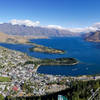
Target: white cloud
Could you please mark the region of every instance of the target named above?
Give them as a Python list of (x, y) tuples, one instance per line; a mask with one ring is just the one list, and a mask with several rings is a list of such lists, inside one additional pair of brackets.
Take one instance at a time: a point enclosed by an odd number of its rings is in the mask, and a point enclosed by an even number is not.
[(0, 24), (3, 24), (5, 22), (0, 22)]
[(38, 21), (34, 22), (30, 20), (18, 20), (14, 19), (9, 22), (13, 25), (19, 24), (17, 25), (21, 25), (32, 26), (39, 26), (40, 24), (40, 22)]
[(91, 32), (98, 30), (100, 30), (100, 23), (98, 23), (100, 22), (96, 23), (91, 26), (83, 28), (69, 28), (67, 29), (73, 32), (88, 32), (86, 33), (93, 31)]
[(53, 28), (57, 29), (70, 31), (73, 32), (79, 32), (77, 33), (84, 32), (88, 32), (86, 33), (93, 31), (99, 30), (100, 26), (100, 23), (96, 23), (92, 26), (83, 28), (65, 28), (61, 26), (57, 25), (49, 25), (45, 27), (49, 28)]
[(99, 28), (95, 27), (90, 26), (92, 27), (80, 28), (71, 28), (67, 29), (73, 32), (86, 32), (95, 31)]
[(100, 28), (100, 22), (96, 23), (93, 25), (93, 27), (98, 28)]
[(51, 28), (62, 29), (66, 29), (62, 27), (63, 26), (55, 25), (48, 25), (47, 28)]
[(88, 32), (86, 33), (93, 31), (100, 30), (100, 22), (96, 23), (89, 27), (81, 28), (65, 28), (61, 26), (57, 25), (50, 25), (44, 26), (40, 26), (40, 22), (38, 21), (32, 22), (34, 21), (28, 20), (20, 20), (14, 19), (9, 21), (12, 25), (16, 25), (16, 24), (20, 25), (33, 26), (33, 27), (38, 26), (46, 28), (52, 28), (61, 30), (65, 30), (73, 32), (79, 32), (77, 33), (84, 32)]

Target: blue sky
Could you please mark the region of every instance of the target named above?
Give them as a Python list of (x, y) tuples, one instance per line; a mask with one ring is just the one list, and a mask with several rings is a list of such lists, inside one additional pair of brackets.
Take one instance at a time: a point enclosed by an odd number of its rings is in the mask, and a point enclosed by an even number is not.
[(100, 0), (0, 0), (0, 22), (6, 22), (12, 19), (18, 19), (22, 20), (27, 19), (34, 21), (40, 21), (40, 24), (43, 25), (59, 25), (63, 27), (73, 28), (80, 27), (86, 27), (91, 25), (97, 22), (100, 22)]

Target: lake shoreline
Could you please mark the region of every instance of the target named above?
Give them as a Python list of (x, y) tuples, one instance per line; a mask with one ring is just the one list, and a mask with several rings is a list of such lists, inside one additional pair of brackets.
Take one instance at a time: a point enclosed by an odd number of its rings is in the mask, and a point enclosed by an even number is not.
[[(99, 69), (100, 62), (98, 61), (100, 54), (98, 51), (99, 51), (99, 47), (96, 48), (96, 46), (99, 46), (99, 44), (95, 43), (88, 42), (84, 40), (83, 39), (78, 37), (74, 37), (74, 38), (69, 37), (67, 38), (61, 38), (45, 39), (35, 39), (31, 40), (32, 43), (33, 41), (35, 45), (38, 44), (43, 45), (48, 47), (57, 48), (57, 49), (62, 48), (62, 50), (64, 50), (68, 52), (68, 53), (62, 55), (56, 54), (48, 54), (35, 52), (31, 52), (27, 49), (29, 48), (33, 46), (33, 45), (28, 43), (26, 44), (17, 44), (19, 45), (5, 44), (7, 43), (3, 44), (1, 42), (1, 46), (3, 46), (10, 49), (20, 51), (26, 53), (28, 56), (35, 57), (40, 59), (51, 58), (49, 59), (54, 58), (52, 59), (63, 57), (71, 57), (76, 58), (81, 62), (85, 62), (81, 64), (81, 63), (75, 65), (70, 67), (64, 67), (64, 69), (63, 71), (63, 67), (59, 67), (56, 69), (52, 67), (50, 69), (51, 69), (51, 73), (55, 75), (59, 75), (59, 74), (68, 76), (68, 75), (72, 76), (85, 75), (99, 74), (100, 72), (100, 70), (96, 70)], [(47, 71), (49, 72), (49, 67), (45, 68), (47, 69), (42, 68), (44, 69), (41, 68), (41, 73), (46, 73)], [(64, 44), (65, 42), (66, 44), (66, 45)], [(91, 49), (91, 53), (90, 51)], [(84, 52), (85, 51), (87, 52)], [(54, 72), (56, 73), (53, 73)]]

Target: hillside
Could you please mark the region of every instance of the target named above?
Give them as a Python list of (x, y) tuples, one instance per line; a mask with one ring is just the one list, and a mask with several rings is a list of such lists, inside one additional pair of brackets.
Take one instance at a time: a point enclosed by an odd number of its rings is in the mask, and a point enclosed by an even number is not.
[(92, 32), (85, 36), (85, 40), (95, 42), (100, 42), (100, 31), (95, 31), (97, 32)]
[(23, 43), (21, 44), (29, 42), (29, 39), (44, 38), (48, 38), (46, 37), (37, 37), (31, 36), (27, 36), (13, 35), (9, 35), (2, 32), (0, 32), (0, 42), (7, 43)]
[(13, 43), (26, 43), (28, 40), (28, 36), (27, 38), (25, 37), (16, 36), (10, 35), (0, 32), (0, 42)]

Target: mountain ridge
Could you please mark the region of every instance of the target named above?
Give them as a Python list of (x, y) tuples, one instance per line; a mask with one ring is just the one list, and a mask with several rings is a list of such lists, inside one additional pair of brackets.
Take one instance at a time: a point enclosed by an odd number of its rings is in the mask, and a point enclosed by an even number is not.
[(13, 35), (26, 36), (42, 37), (44, 36), (47, 37), (59, 37), (74, 36), (78, 36), (79, 34), (74, 32), (70, 32), (72, 31), (62, 29), (50, 28), (38, 26), (34, 26), (33, 28), (33, 26), (19, 25), (13, 25), (10, 23), (2, 23), (4, 24), (0, 24), (0, 32), (2, 32), (9, 35)]
[(91, 32), (87, 35), (85, 36), (85, 40), (92, 42), (100, 42), (100, 30), (98, 30), (94, 32)]

